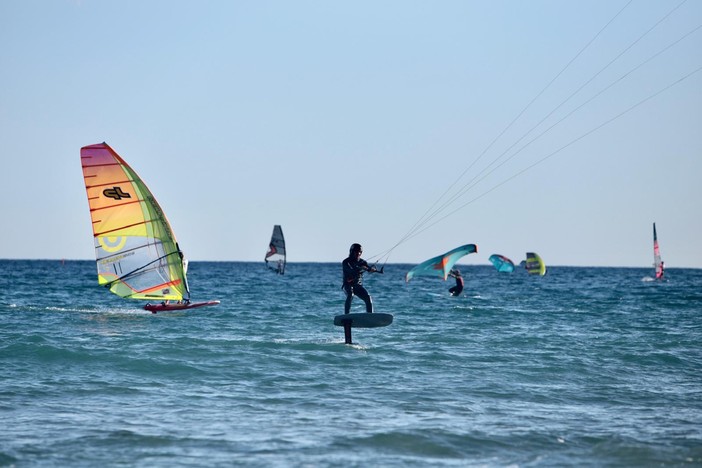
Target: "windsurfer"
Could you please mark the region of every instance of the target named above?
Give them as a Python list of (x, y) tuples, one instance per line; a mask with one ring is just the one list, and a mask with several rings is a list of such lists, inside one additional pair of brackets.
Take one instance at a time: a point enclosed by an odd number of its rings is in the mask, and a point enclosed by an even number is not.
[(456, 281), (456, 285), (448, 290), (452, 296), (456, 296), (460, 295), (464, 287), (464, 282), (459, 269), (453, 269), (449, 272), (449, 276), (454, 277)]
[(351, 304), (353, 296), (355, 295), (362, 299), (365, 303), (367, 313), (373, 313), (373, 308), (372, 299), (368, 292), (362, 285), (362, 276), (365, 271), (372, 272), (379, 272), (375, 266), (369, 266), (367, 262), (361, 258), (362, 250), (362, 245), (355, 243), (350, 246), (349, 257), (342, 261), (343, 279), (342, 288), (347, 295), (344, 310), (345, 314), (350, 313)]

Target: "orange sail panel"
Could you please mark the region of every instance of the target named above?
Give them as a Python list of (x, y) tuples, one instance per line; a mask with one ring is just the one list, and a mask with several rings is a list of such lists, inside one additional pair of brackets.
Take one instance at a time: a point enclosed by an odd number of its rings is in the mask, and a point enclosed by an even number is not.
[(184, 259), (165, 215), (152, 194), (133, 169), (106, 143), (81, 147), (81, 161), (93, 227), (99, 284), (106, 286), (116, 295), (127, 298), (154, 300), (175, 300), (190, 299), (184, 267)]

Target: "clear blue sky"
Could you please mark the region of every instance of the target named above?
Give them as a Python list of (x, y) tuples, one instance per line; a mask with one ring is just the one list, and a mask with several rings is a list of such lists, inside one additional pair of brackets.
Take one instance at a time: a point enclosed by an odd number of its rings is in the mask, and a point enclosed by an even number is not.
[[(702, 267), (702, 71), (657, 94), (702, 66), (702, 29), (662, 51), (702, 24), (702, 1), (690, 0), (666, 17), (680, 2), (636, 0), (552, 1), (220, 1), (4, 1), (0, 2), (0, 153), (2, 160), (0, 258), (94, 259), (92, 233), (79, 159), (80, 146), (106, 141), (142, 176), (164, 208), (187, 256), (193, 260), (262, 261), (274, 223), (283, 225), (291, 261), (341, 261), (353, 241), (363, 243), (367, 257), (393, 247), (465, 170), (455, 188), (463, 187), (484, 169), (505, 162), (468, 191), (445, 213), (466, 206), (393, 249), (388, 261), (416, 263), (465, 243), (477, 243), (480, 251), (465, 262), (483, 264), (493, 252), (521, 261), (526, 251), (537, 251), (550, 265), (651, 266), (653, 221), (657, 224), (662, 253), (668, 267)], [(527, 146), (535, 137), (572, 112), (569, 116)], [(518, 174), (549, 155), (541, 164)]]

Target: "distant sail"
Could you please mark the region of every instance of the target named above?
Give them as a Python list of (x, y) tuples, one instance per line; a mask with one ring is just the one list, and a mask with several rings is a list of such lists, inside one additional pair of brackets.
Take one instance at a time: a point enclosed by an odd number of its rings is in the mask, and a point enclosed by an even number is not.
[(542, 276), (546, 274), (546, 267), (543, 261), (539, 255), (535, 253), (531, 252), (527, 252), (526, 257), (525, 268), (529, 274), (538, 275)]
[(151, 192), (132, 168), (105, 142), (81, 148), (81, 158), (94, 235), (99, 284), (107, 287), (115, 294), (124, 298), (166, 300), (189, 300), (190, 294), (186, 278), (183, 255), (164, 213)]
[(476, 244), (467, 244), (452, 250), (442, 255), (430, 259), (418, 265), (410, 270), (406, 275), (406, 283), (416, 276), (431, 276), (440, 277), (446, 280), (450, 271), (455, 263), (462, 257), (469, 254), (478, 252)]
[(272, 236), (269, 244), (269, 248), (265, 256), (265, 260), (266, 266), (280, 274), (284, 274), (286, 263), (286, 252), (285, 241), (282, 230), (281, 225), (274, 225)]
[(664, 263), (661, 258), (659, 246), (657, 236), (655, 223), (653, 223), (653, 237), (654, 257), (655, 279), (662, 279), (664, 274)]
[(515, 267), (513, 261), (506, 257), (498, 254), (494, 254), (489, 257), (489, 261), (494, 265), (498, 272), (505, 272), (510, 273), (514, 271)]

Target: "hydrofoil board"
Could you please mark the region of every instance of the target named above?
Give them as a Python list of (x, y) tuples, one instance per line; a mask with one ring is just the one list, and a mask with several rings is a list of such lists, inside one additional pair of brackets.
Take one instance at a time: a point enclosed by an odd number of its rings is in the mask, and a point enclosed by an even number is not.
[(143, 309), (150, 311), (154, 313), (164, 311), (184, 310), (208, 306), (212, 306), (220, 304), (220, 301), (214, 300), (215, 301), (199, 302), (192, 302), (170, 303), (166, 304), (162, 303), (151, 304), (151, 303), (145, 305)]
[(384, 313), (350, 313), (348, 314), (341, 314), (334, 317), (334, 325), (339, 326), (344, 326), (346, 323), (350, 322), (351, 327), (358, 328), (371, 328), (389, 326), (393, 320), (393, 315)]

